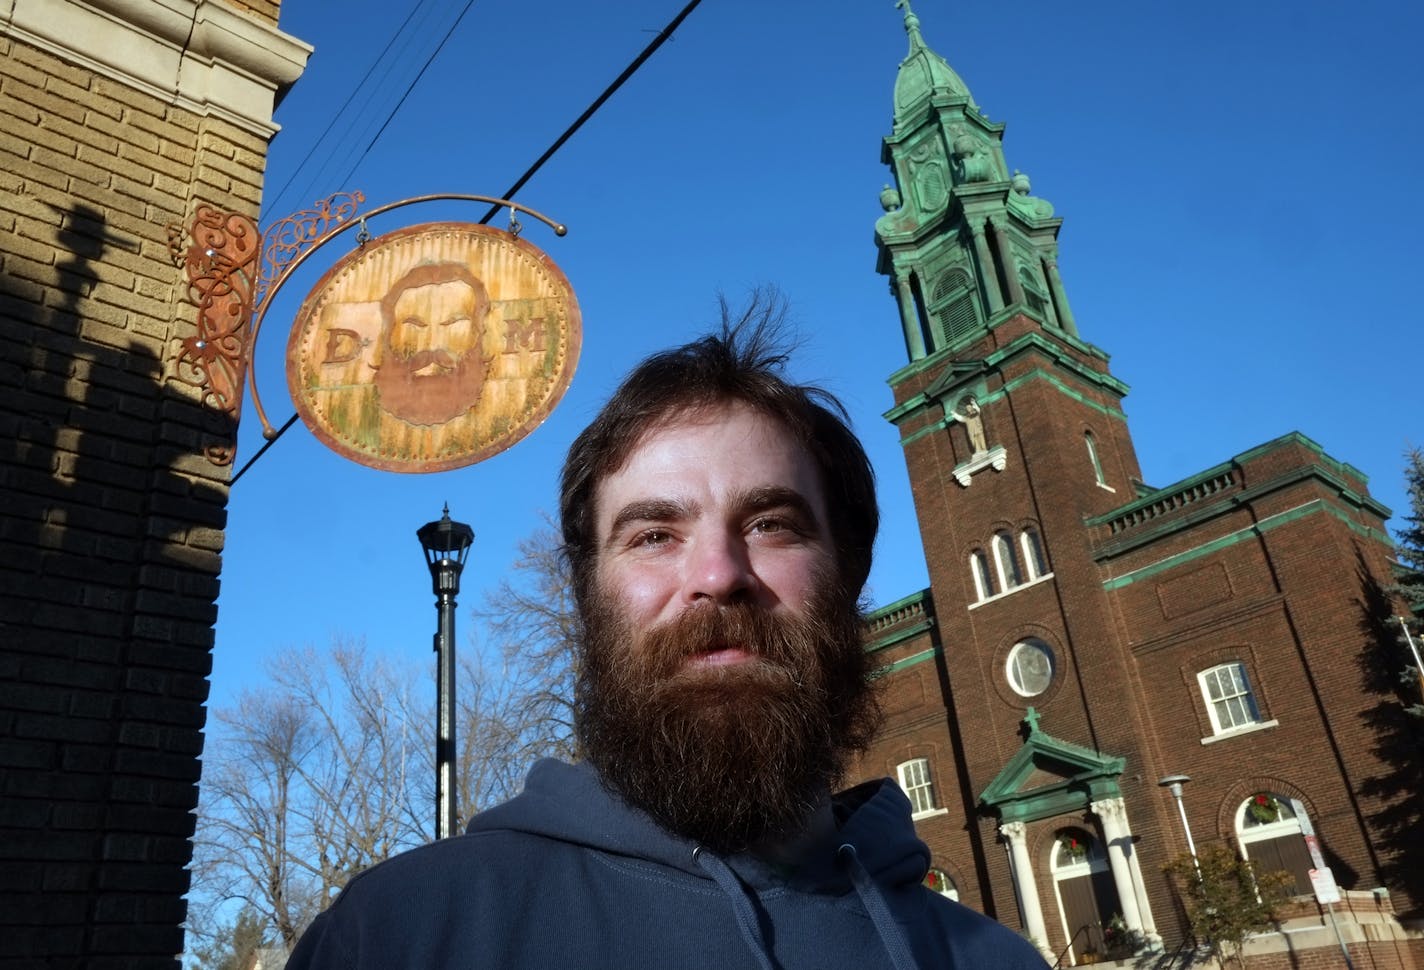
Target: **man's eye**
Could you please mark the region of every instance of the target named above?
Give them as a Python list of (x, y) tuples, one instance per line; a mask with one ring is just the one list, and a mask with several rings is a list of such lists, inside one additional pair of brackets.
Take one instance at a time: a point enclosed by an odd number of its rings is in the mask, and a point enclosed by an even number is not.
[(785, 521), (778, 518), (762, 518), (755, 521), (753, 525), (753, 531), (763, 533), (777, 533), (789, 530), (791, 526)]
[(634, 538), (634, 546), (657, 546), (666, 544), (671, 541), (672, 537), (670, 532), (660, 529), (645, 529)]
[(417, 317), (410, 317), (402, 321), (404, 326), (411, 327), (417, 327), (423, 329), (427, 327), (427, 323), (423, 320)]

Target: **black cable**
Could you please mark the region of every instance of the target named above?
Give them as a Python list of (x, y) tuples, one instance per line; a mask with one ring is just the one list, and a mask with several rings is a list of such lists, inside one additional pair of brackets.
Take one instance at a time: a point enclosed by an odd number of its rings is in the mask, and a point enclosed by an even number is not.
[(229, 487), (235, 484), (258, 459), (294, 424), (298, 417), (295, 412), (271, 438), (266, 441), (262, 446), (243, 466), (229, 482)]
[[(322, 160), (307, 180), (307, 187), (299, 194), (304, 197), (309, 196), (313, 187), (322, 183), (323, 177), (329, 168), (340, 169), (362, 149), (358, 142), (374, 127), (382, 123), (381, 118), (400, 108), (400, 98), (391, 108), (381, 107), (378, 111), (375, 102), (387, 95), (389, 88), (387, 80), (409, 58), (406, 52), (415, 47), (413, 56), (423, 61), (427, 55), (419, 55), (418, 49), (434, 31), (416, 23), (417, 18), (426, 14), (424, 4), (416, 6), (383, 52), (384, 67), (379, 60), (361, 83), (372, 85), (373, 93), (366, 98), (362, 108), (353, 112), (330, 151), (324, 153)], [(437, 10), (431, 17), (440, 15)]]
[(271, 198), (274, 204), (281, 200), (301, 171), (310, 163), (318, 148), (332, 131), (342, 116), (353, 103), (357, 95), (368, 83), (379, 66), (428, 0), (420, 0), (413, 7), (399, 28), (392, 34), (385, 47), (367, 70), (360, 82), (354, 86), (344, 102), (323, 131), (313, 143), (301, 161), (293, 168), (291, 173), (283, 184)]
[[(503, 199), (511, 199), (543, 165), (622, 85), (665, 42), (688, 15), (700, 4), (701, 0), (691, 0), (682, 10), (619, 76), (517, 181), (501, 195)], [(492, 206), (479, 223), (486, 224), (501, 210), (501, 206)]]
[(348, 181), (387, 128), (433, 62), (453, 35), (473, 4), (474, 0), (467, 0), (460, 13), (431, 55), (426, 61), (376, 133), (341, 182)]
[[(671, 36), (674, 31), (699, 4), (702, 0), (691, 0), (656, 37), (576, 120), (501, 197), (510, 200), (559, 148), (563, 146), (572, 136)], [(295, 412), (282, 426), (243, 466), (229, 482), (229, 488), (296, 422), (298, 416)], [(485, 224), (499, 212), (502, 206), (494, 206), (479, 222)], [(415, 83), (414, 81), (390, 116), (404, 103)], [(436, 56), (454, 30), (454, 26), (436, 50)], [(474, 1), (469, 0), (460, 15), (461, 19)], [(390, 121), (390, 117), (377, 135), (377, 140)], [(430, 62), (428, 60), (419, 74), (423, 75)]]

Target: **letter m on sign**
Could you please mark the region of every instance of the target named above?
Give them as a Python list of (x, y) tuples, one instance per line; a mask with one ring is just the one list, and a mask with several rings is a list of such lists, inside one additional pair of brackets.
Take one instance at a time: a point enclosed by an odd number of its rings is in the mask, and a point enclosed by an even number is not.
[(506, 318), (506, 345), (503, 353), (514, 354), (523, 349), (542, 354), (546, 349), (546, 330), (544, 324), (545, 318), (541, 316), (522, 320), (518, 318)]

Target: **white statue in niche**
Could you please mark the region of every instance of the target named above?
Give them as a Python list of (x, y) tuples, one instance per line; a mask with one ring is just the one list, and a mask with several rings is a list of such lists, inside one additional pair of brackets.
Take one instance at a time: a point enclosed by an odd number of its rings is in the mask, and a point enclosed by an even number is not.
[(972, 395), (967, 395), (958, 401), (958, 409), (950, 412), (950, 416), (959, 422), (964, 424), (975, 456), (980, 455), (988, 451), (987, 441), (982, 416), (982, 410), (976, 398)]

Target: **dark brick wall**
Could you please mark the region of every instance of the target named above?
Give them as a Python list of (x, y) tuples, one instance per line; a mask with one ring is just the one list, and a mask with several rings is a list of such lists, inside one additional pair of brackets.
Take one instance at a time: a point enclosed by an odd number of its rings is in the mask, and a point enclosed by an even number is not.
[[(1358, 474), (1292, 434), (1214, 468), (1205, 485), (1122, 519), (1112, 514), (1138, 501), (1140, 473), (1116, 383), (1106, 379), (1106, 359), (1021, 316), (1008, 319), (954, 356), (964, 362), (994, 360), (977, 385), (988, 443), (1006, 448), (1005, 468), (978, 470), (966, 488), (951, 473), (971, 456), (968, 436), (933, 401), (897, 417), (926, 554), (934, 632), (880, 652), (892, 660), (921, 651), (931, 635), (942, 651), (936, 659), (889, 674), (890, 720), (883, 739), (866, 760), (865, 773), (889, 774), (908, 757), (930, 757), (944, 812), (917, 823), (939, 866), (954, 876), (965, 901), (1016, 926), (1018, 914), (1003, 843), (979, 797), (1023, 743), (1025, 710), (1031, 703), (1041, 714), (1040, 730), (1058, 739), (1127, 760), (1120, 784), (1158, 931), (1174, 946), (1186, 933), (1161, 865), (1186, 848), (1173, 800), (1155, 781), (1172, 772), (1192, 776), (1184, 797), (1196, 842), (1236, 841), (1236, 808), (1255, 791), (1267, 790), (1302, 799), (1341, 887), (1362, 890), (1388, 884), (1400, 912), (1418, 909), (1411, 886), (1389, 881), (1371, 819), (1385, 804), (1360, 795), (1361, 783), (1386, 771), (1365, 713), (1379, 700), (1361, 689), (1364, 587), (1389, 575), (1384, 525)], [(977, 604), (969, 557), (1000, 528), (1016, 532), (1027, 525), (1042, 535), (1053, 578)], [(1265, 720), (1279, 723), (1261, 730), (1215, 740), (1196, 674), (1228, 660), (1246, 663)], [(1030, 822), (1028, 836), (1052, 950), (1065, 945), (1048, 861), (1055, 830), (1072, 823), (1100, 832), (1092, 813)], [(1004, 671), (1009, 648), (1028, 635), (1047, 641), (1059, 662), (1052, 687), (1039, 697), (1024, 699), (1009, 688)], [(897, 405), (913, 405), (947, 373), (948, 360), (905, 371), (894, 384)], [(1092, 432), (1106, 482), (1097, 483), (1084, 441)], [(1004, 349), (1036, 332), (1038, 343), (1006, 355)]]

